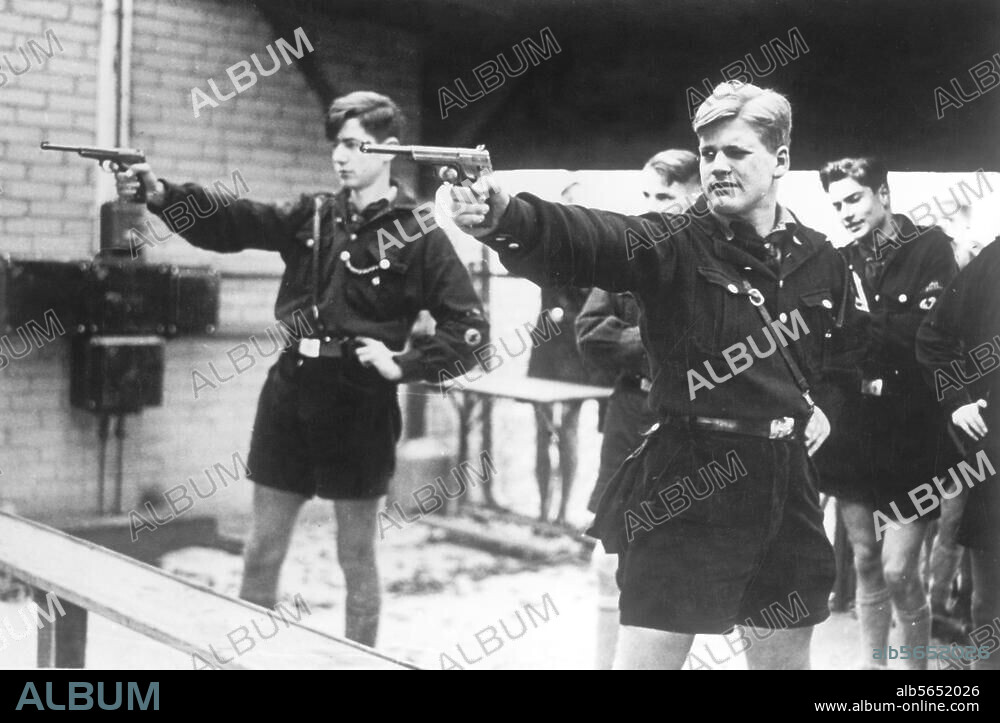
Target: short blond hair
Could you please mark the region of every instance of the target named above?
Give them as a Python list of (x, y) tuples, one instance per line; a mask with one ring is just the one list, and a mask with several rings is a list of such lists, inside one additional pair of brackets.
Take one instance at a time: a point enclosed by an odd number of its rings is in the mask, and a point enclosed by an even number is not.
[(721, 120), (742, 119), (757, 131), (763, 144), (773, 153), (781, 146), (790, 146), (792, 119), (791, 106), (786, 97), (776, 91), (737, 81), (729, 81), (717, 85), (712, 94), (699, 106), (692, 123), (693, 130), (700, 135), (707, 127)]

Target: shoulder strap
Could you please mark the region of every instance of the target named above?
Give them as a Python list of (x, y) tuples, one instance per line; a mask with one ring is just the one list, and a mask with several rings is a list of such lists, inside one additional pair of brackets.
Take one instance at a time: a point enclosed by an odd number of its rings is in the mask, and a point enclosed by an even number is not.
[[(777, 344), (780, 353), (794, 380), (811, 411), (815, 406), (808, 383), (794, 359), (784, 344)], [(743, 288), (751, 302), (757, 309), (766, 327), (773, 329), (773, 320), (764, 303), (764, 298), (760, 291), (753, 287), (745, 278), (742, 283)]]
[(314, 199), (313, 232), (312, 236), (313, 240), (312, 252), (313, 260), (313, 314), (315, 319), (318, 320), (318, 307), (320, 300), (321, 289), (320, 288), (320, 261), (321, 231), (322, 210), (326, 197), (324, 194), (318, 194)]

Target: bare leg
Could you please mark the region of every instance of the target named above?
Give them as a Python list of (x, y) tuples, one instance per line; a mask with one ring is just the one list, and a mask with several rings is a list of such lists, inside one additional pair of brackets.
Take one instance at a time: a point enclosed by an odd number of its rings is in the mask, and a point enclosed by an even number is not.
[[(886, 531), (883, 546), (883, 564), (885, 577), (900, 626), (901, 646), (926, 646), (929, 642), (931, 618), (927, 595), (919, 574), (919, 564), (921, 548), (928, 528), (928, 520), (919, 519)], [(926, 660), (917, 660), (912, 656), (901, 663), (909, 669), (926, 669)]]
[(973, 572), (973, 602), (972, 606), (973, 628), (972, 644), (977, 647), (986, 647), (990, 658), (974, 662), (974, 670), (1000, 670), (1000, 621), (996, 621), (1000, 616), (1000, 553), (970, 548)]
[(544, 404), (536, 404), (534, 407), (536, 415), (536, 477), (540, 498), (540, 510), (539, 519), (543, 521), (547, 520), (551, 496), (551, 489), (550, 485), (551, 473), (550, 447), (552, 439), (551, 426), (553, 422), (554, 411), (552, 405)]
[(334, 503), (337, 522), (337, 546), (338, 560), (344, 574), (347, 589), (346, 608), (345, 637), (373, 648), (377, 638), (381, 600), (381, 590), (375, 554), (375, 543), (377, 512), (382, 498), (358, 500), (338, 500)]
[(933, 615), (949, 615), (948, 605), (954, 580), (962, 554), (962, 547), (957, 544), (956, 536), (965, 506), (966, 496), (965, 494), (949, 499), (943, 499), (937, 534), (934, 539), (930, 565), (930, 596)]
[(596, 572), (598, 584), (598, 609), (596, 670), (612, 670), (619, 627), (619, 592), (615, 577), (618, 561), (616, 555), (610, 555), (605, 552), (602, 544), (598, 542), (593, 551), (593, 568)]
[(882, 570), (881, 543), (875, 537), (872, 507), (861, 503), (839, 500), (840, 511), (854, 552), (854, 559), (857, 575), (856, 608), (861, 630), (861, 652), (860, 667), (886, 666), (885, 652), (879, 660), (873, 657), (875, 649), (884, 649), (887, 644), (892, 615), (890, 595)]
[(557, 522), (565, 523), (567, 509), (576, 475), (578, 463), (578, 425), (582, 402), (567, 402), (562, 405), (562, 417), (560, 422), (558, 443), (559, 447), (559, 456), (562, 486)]
[(756, 636), (751, 637), (751, 643), (746, 652), (748, 668), (752, 670), (810, 670), (810, 647), (813, 628), (809, 627), (772, 631), (770, 636), (766, 637), (767, 633), (763, 631), (757, 632)]
[(253, 518), (251, 532), (244, 549), (244, 570), (240, 594), (241, 598), (269, 609), (276, 605), (280, 571), (288, 549), (297, 515), (306, 497), (255, 483), (253, 497)]
[(690, 634), (674, 633), (631, 626), (620, 626), (614, 665), (615, 670), (680, 670), (685, 661), (695, 636)]

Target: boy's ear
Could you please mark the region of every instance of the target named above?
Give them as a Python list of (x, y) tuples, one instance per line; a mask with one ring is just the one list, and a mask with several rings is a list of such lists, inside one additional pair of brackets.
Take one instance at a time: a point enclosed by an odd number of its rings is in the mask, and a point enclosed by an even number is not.
[(790, 170), (790, 149), (786, 144), (778, 147), (774, 154), (777, 160), (777, 164), (773, 175), (776, 178), (783, 176)]

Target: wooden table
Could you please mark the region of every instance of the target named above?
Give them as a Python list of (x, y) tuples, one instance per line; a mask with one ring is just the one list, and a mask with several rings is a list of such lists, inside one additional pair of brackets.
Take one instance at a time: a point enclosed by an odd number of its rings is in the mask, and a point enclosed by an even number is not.
[[(471, 382), (463, 379), (461, 383), (453, 382), (442, 387), (455, 404), (459, 417), (458, 463), (467, 462), (469, 458), (469, 437), (472, 415), (477, 403), (481, 405), (484, 416), (490, 414), (492, 400), (510, 400), (534, 405), (537, 413), (541, 407), (555, 403), (605, 399), (613, 392), (612, 388), (525, 377), (483, 374), (481, 378)], [(490, 480), (482, 483), (487, 506), (497, 507)], [(545, 415), (536, 414), (536, 418), (545, 418), (550, 432), (557, 436), (558, 432)], [(490, 439), (483, 442), (484, 451), (491, 452), (492, 443)]]

